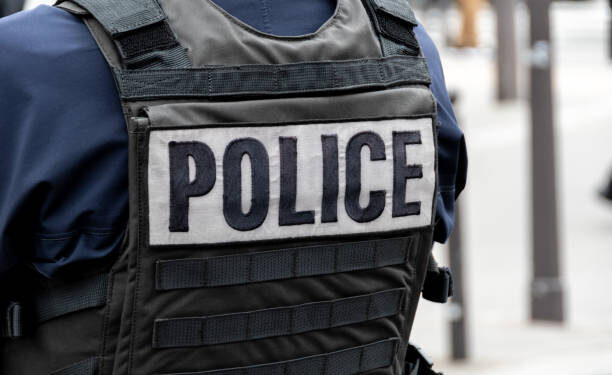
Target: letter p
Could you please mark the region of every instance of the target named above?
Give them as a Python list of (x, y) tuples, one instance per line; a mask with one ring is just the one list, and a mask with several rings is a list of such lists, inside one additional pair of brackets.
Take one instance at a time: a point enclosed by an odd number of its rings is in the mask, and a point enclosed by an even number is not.
[[(189, 198), (194, 197), (202, 196), (208, 193), (213, 187), (216, 181), (216, 170), (214, 154), (210, 148), (205, 144), (201, 142), (171, 142), (168, 144), (169, 156), (170, 178), (170, 209), (169, 228), (170, 232), (189, 232), (189, 226), (188, 216), (189, 212)], [(192, 157), (195, 163), (195, 177), (192, 182), (190, 178), (189, 162), (189, 157)]]

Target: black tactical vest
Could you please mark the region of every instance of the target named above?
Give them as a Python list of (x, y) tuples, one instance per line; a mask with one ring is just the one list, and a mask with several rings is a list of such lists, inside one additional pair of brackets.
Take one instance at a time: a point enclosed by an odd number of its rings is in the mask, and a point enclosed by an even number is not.
[(415, 18), (405, 0), (339, 0), (334, 15), (316, 33), (294, 37), (272, 36), (249, 27), (208, 0), (75, 0), (58, 5), (84, 19), (113, 71), (129, 134), (130, 217), (126, 239), (118, 257), (106, 269), (80, 269), (70, 280), (50, 281), (26, 298), (29, 302), (8, 307), (7, 335), (18, 338), (3, 341), (0, 368), (5, 375), (31, 374), (82, 375), (349, 375), (353, 374), (402, 375), (410, 332), (432, 244), (436, 188), (436, 103), (429, 88), (430, 76), (414, 35)]

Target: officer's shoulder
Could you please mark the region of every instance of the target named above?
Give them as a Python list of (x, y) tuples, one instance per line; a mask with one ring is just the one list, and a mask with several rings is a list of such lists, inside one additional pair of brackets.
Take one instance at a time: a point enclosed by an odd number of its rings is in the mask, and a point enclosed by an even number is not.
[(3, 72), (14, 72), (39, 66), (51, 67), (55, 64), (60, 63), (63, 56), (88, 50), (94, 51), (97, 49), (95, 43), (87, 31), (86, 26), (77, 18), (63, 10), (45, 5), (41, 5), (31, 10), (25, 11), (0, 19), (0, 47), (3, 52), (0, 57), (0, 62)]

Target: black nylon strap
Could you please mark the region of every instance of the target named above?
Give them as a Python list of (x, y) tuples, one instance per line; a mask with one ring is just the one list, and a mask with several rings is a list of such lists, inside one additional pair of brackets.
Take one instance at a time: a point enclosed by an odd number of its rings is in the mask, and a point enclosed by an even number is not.
[(124, 57), (127, 58), (134, 58), (144, 54), (152, 52), (156, 50), (172, 48), (178, 44), (167, 22), (162, 22), (152, 25), (146, 26), (134, 31), (117, 37), (116, 40)]
[(57, 370), (49, 375), (96, 375), (98, 366), (99, 360), (98, 358), (94, 357), (76, 363), (60, 370)]
[(153, 348), (169, 348), (214, 345), (234, 342), (254, 340), (264, 338), (290, 335), (359, 323), (395, 315), (400, 311), (406, 290), (402, 288), (364, 295), (321, 302), (229, 314), (191, 318), (159, 319), (154, 322)]
[(303, 247), (199, 259), (166, 260), (156, 262), (156, 290), (164, 290), (225, 286), (337, 273), (373, 269), (405, 263), (418, 244), (416, 236), (408, 237), (309, 247)]
[(410, 6), (408, 0), (370, 0), (376, 10), (398, 18), (405, 22), (414, 26), (416, 26), (418, 23), (415, 16), (413, 11)]
[(420, 47), (413, 31), (414, 27), (418, 24), (413, 12), (407, 0), (365, 0), (371, 20), (380, 40), (382, 50), (384, 56), (402, 55), (408, 55), (417, 56), (420, 52)]
[(88, 10), (112, 37), (135, 30), (139, 28), (157, 23), (165, 19), (166, 17), (161, 7), (156, 0), (70, 0)]
[(394, 338), (365, 345), (328, 353), (324, 354), (300, 358), (288, 361), (236, 368), (197, 372), (164, 374), (167, 375), (307, 375), (355, 375), (379, 368), (383, 368), (391, 365), (396, 352), (399, 340)]
[[(102, 26), (110, 38), (114, 41), (123, 63), (128, 69), (183, 68), (191, 66), (186, 50), (178, 42), (168, 23), (166, 16), (161, 7), (156, 0), (69, 0), (88, 11)], [(65, 0), (58, 0), (59, 4)]]
[(86, 309), (101, 306), (105, 304), (108, 284), (108, 274), (103, 274), (71, 284), (46, 291), (38, 295), (35, 299), (33, 304), (36, 322), (41, 323), (66, 314)]
[(431, 80), (425, 59), (417, 56), (393, 56), (384, 58), (340, 61), (312, 62), (272, 65), (214, 66), (189, 69), (159, 69), (146, 71), (140, 70), (127, 71), (115, 70), (115, 74), (118, 84), (121, 98), (128, 101), (133, 100), (179, 97), (231, 97), (281, 95), (358, 90), (369, 88), (384, 88), (404, 84), (430, 84)]

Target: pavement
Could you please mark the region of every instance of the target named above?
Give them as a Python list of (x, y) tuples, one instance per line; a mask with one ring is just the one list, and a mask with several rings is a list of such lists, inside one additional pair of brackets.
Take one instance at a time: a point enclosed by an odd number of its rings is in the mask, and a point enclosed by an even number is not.
[[(595, 195), (612, 168), (612, 61), (607, 58), (607, 25), (609, 13), (606, 0), (594, 0), (586, 2), (557, 2), (551, 9), (554, 63), (555, 119), (559, 204), (559, 230), (566, 319), (563, 324), (537, 323), (529, 321), (529, 290), (531, 273), (530, 194), (530, 115), (527, 97), (528, 81), (527, 66), (520, 64), (521, 99), (499, 104), (495, 99), (496, 66), (495, 61), (495, 18), (490, 6), (483, 11), (479, 20), (482, 48), (465, 51), (440, 48), (448, 86), (460, 93), (456, 110), (466, 134), (469, 153), (468, 188), (460, 199), (464, 242), (465, 279), (463, 285), (467, 299), (465, 314), (468, 322), (468, 361), (450, 362), (450, 320), (457, 310), (453, 305), (436, 305), (425, 301), (420, 305), (412, 337), (433, 359), (438, 370), (448, 375), (504, 375), (509, 374), (610, 375), (612, 370), (612, 205)], [(421, 19), (439, 45), (443, 45), (445, 29), (456, 29), (456, 11), (450, 11), (450, 22), (440, 21), (438, 13), (420, 13)], [(516, 10), (520, 61), (526, 61), (528, 42), (528, 13), (523, 5)], [(443, 264), (449, 251), (445, 246), (435, 250)]]

